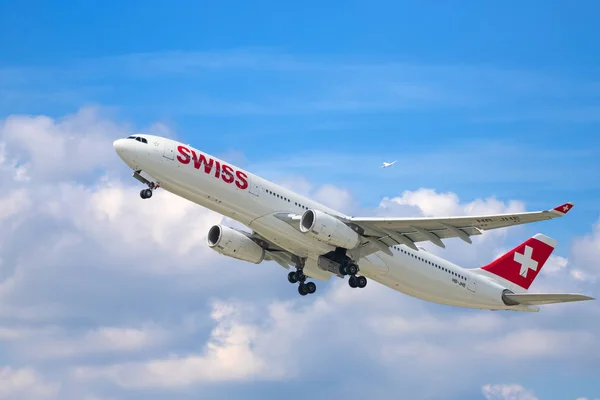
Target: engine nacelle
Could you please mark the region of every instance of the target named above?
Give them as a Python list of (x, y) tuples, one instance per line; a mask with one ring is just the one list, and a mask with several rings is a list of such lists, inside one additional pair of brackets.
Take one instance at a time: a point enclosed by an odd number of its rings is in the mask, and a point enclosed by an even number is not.
[(215, 225), (210, 228), (207, 237), (207, 243), (209, 247), (221, 254), (241, 260), (257, 264), (261, 263), (265, 257), (265, 250), (260, 246), (241, 232), (225, 226), (219, 225)]
[(316, 239), (336, 247), (348, 249), (355, 249), (361, 242), (359, 234), (353, 230), (343, 222), (337, 218), (326, 213), (312, 209), (306, 211), (302, 216), (300, 220), (300, 231), (304, 233), (311, 233)]

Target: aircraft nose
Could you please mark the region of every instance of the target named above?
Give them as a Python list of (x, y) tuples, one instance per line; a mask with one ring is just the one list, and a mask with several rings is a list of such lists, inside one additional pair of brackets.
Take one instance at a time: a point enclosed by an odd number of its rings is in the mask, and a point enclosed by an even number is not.
[(122, 153), (124, 149), (125, 145), (125, 139), (118, 139), (113, 142), (113, 146), (116, 152), (118, 153)]

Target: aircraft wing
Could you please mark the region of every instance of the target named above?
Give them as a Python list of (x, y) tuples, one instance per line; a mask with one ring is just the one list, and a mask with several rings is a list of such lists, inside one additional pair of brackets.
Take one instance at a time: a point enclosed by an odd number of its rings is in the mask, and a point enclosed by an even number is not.
[(525, 293), (520, 293), (516, 294), (504, 294), (505, 297), (522, 305), (538, 305), (559, 303), (580, 301), (595, 300), (594, 298), (578, 294), (563, 294), (557, 293), (547, 294)]
[(290, 269), (290, 267), (295, 267), (299, 261), (297, 256), (287, 251), (255, 232), (248, 232), (241, 230), (237, 230), (257, 243), (265, 249), (265, 260), (270, 260), (274, 261), (282, 267), (286, 269)]
[[(441, 247), (445, 247), (442, 239), (453, 238), (457, 237), (470, 244), (471, 242), (470, 236), (479, 235), (484, 231), (557, 218), (563, 216), (573, 207), (573, 203), (566, 203), (553, 209), (542, 211), (495, 215), (422, 218), (390, 218), (368, 217), (352, 217), (345, 220), (348, 224), (357, 226), (362, 232), (362, 236), (369, 239), (362, 246), (373, 244), (375, 249), (389, 252), (389, 247), (400, 244), (404, 244), (418, 251), (415, 243), (429, 241)], [(360, 256), (367, 256), (365, 252), (361, 249)]]

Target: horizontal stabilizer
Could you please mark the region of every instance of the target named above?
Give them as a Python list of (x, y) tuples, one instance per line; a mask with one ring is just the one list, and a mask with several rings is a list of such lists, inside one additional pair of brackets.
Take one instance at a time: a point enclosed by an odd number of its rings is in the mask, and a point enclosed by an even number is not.
[(504, 294), (503, 297), (507, 299), (515, 302), (521, 305), (538, 305), (560, 303), (580, 301), (591, 300), (595, 300), (594, 298), (578, 294), (563, 294), (559, 293), (547, 294), (525, 293), (520, 293), (518, 294)]

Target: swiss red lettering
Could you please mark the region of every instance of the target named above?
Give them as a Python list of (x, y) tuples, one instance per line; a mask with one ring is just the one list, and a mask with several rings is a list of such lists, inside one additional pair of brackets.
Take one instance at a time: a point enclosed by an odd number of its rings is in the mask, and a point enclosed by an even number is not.
[(216, 167), (215, 176), (217, 179), (220, 178), (221, 168), (221, 166), (219, 162), (218, 161), (214, 162), (216, 163)]
[(199, 157), (196, 152), (192, 150), (192, 156), (194, 160), (194, 167), (199, 170), (201, 166), (204, 165), (204, 170), (207, 174), (211, 172), (213, 165), (214, 161), (211, 157), (207, 159), (205, 155), (201, 153), (200, 153)]
[(193, 150), (191, 150), (193, 161), (194, 159), (194, 167), (195, 169), (199, 169), (201, 165), (201, 160), (198, 156), (196, 152)]
[(237, 187), (243, 190), (244, 189), (248, 188), (248, 186), (247, 175), (244, 173), (240, 171), (236, 171), (236, 178), (237, 176), (236, 185)]
[(190, 158), (189, 149), (181, 145), (177, 147), (178, 152), (181, 154), (177, 156), (178, 161), (182, 163), (183, 164), (187, 164), (190, 162)]
[(206, 174), (209, 174), (211, 172), (214, 162), (215, 161), (211, 158), (209, 156), (208, 160), (204, 154), (200, 154), (200, 159), (202, 164), (203, 163), (205, 165), (204, 170)]
[(248, 188), (248, 183), (247, 176), (244, 172), (236, 170), (232, 167), (226, 164), (221, 164), (220, 162), (195, 151), (191, 150), (184, 146), (181, 145), (176, 148), (180, 154), (177, 156), (177, 160), (183, 164), (189, 164), (193, 158), (195, 169), (200, 169), (203, 164), (206, 175), (211, 173), (213, 166), (215, 166), (215, 178), (221, 179), (226, 183), (230, 184), (234, 182), (238, 188), (243, 190)]
[(222, 169), (222, 173), (221, 177), (223, 181), (229, 184), (233, 182), (234, 180), (233, 172), (233, 168), (228, 165), (224, 164), (223, 163)]

